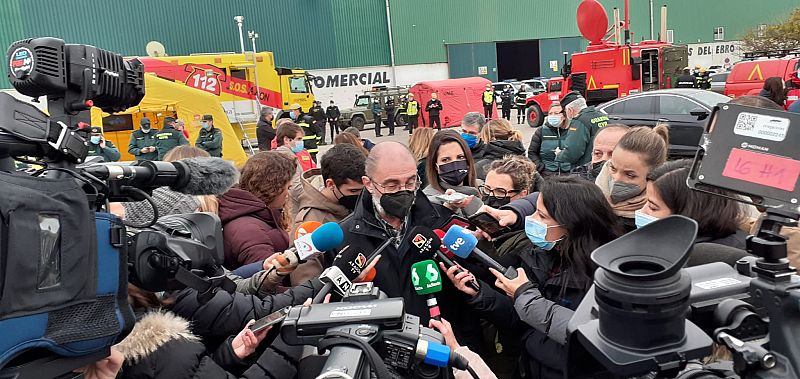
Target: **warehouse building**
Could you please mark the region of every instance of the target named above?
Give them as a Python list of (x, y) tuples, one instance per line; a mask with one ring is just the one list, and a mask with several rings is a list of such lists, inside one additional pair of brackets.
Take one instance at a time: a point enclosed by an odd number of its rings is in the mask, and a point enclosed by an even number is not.
[[(93, 2), (78, 0), (6, 0), (0, 10), (4, 22), (0, 29), (0, 43), (6, 46), (19, 39), (38, 36), (57, 36), (69, 42), (89, 44), (130, 56), (146, 55), (145, 46), (149, 41), (160, 41), (169, 55), (240, 51), (239, 35), (234, 16), (244, 16), (244, 36), (251, 30), (259, 34), (256, 44), (258, 50), (273, 51), (280, 66), (306, 68), (317, 77), (313, 81), (315, 93), (323, 102), (332, 97), (340, 102), (351, 102), (353, 94), (375, 85), (410, 85), (419, 81), (474, 76), (482, 76), (493, 81), (557, 76), (564, 60), (563, 54), (581, 51), (587, 44), (578, 31), (575, 12), (580, 0), (243, 0), (228, 1), (208, 0), (182, 1), (146, 0), (135, 1), (105, 0)], [(797, 0), (773, 0), (757, 3), (745, 0), (663, 0), (659, 1), (633, 0), (630, 5), (632, 40), (659, 38), (661, 5), (668, 9), (667, 38), (675, 43), (692, 44), (690, 58), (705, 65), (715, 60), (714, 54), (724, 54), (729, 61), (738, 48), (735, 42), (747, 29), (779, 21), (800, 4)], [(624, 0), (600, 0), (611, 19), (614, 7), (622, 9)], [(2, 81), (2, 88), (8, 88), (8, 81)], [(248, 39), (244, 46), (252, 49)]]

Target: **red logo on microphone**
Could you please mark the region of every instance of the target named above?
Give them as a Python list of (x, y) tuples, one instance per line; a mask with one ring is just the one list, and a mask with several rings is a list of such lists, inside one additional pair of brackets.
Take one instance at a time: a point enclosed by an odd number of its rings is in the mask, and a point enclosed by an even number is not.
[(416, 247), (421, 249), (428, 241), (427, 240), (423, 235), (419, 234), (417, 234), (412, 241), (412, 242)]
[(362, 254), (360, 252), (354, 260), (354, 264), (360, 268), (363, 268), (365, 265), (367, 261), (366, 257)]

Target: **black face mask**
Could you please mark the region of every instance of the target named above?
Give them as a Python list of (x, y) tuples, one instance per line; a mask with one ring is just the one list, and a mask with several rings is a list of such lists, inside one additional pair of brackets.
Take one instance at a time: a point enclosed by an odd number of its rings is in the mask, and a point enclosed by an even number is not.
[(493, 208), (499, 208), (506, 205), (510, 203), (511, 199), (510, 197), (505, 197), (485, 196), (487, 197), (483, 200), (484, 204), (489, 206)]
[(449, 184), (455, 186), (462, 185), (469, 172), (468, 165), (466, 160), (460, 160), (451, 162), (438, 166), (438, 170), (440, 178)]
[(393, 193), (383, 194), (380, 199), (380, 205), (386, 214), (401, 219), (405, 219), (414, 204), (415, 198), (415, 193), (407, 190), (403, 190)]
[(343, 206), (351, 212), (355, 209), (359, 196), (360, 195), (347, 195), (341, 197), (337, 200), (339, 204)]
[(606, 161), (600, 161), (591, 164), (591, 168), (590, 170), (591, 174), (594, 178), (598, 177)]

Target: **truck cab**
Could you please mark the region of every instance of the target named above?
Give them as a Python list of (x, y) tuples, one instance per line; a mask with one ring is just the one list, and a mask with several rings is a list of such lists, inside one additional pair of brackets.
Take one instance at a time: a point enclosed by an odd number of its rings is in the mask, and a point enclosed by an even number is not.
[[(797, 81), (797, 73), (800, 68), (800, 51), (777, 51), (762, 53), (745, 53), (745, 60), (734, 65), (726, 81), (724, 94), (732, 98), (747, 95), (757, 95), (762, 88), (766, 79), (770, 77), (779, 77), (786, 81)], [(797, 100), (799, 90), (787, 88), (788, 92), (787, 106)]]

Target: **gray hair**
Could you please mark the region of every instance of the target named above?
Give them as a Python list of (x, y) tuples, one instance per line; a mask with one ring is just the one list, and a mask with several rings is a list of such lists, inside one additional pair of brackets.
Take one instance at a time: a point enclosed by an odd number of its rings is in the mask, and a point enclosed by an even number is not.
[(462, 121), (462, 125), (474, 126), (478, 126), (481, 131), (486, 123), (486, 120), (484, 116), (477, 112), (468, 112), (463, 116)]
[(587, 104), (585, 99), (581, 97), (579, 97), (571, 102), (566, 106), (564, 110), (565, 112), (569, 110), (575, 112), (576, 114), (587, 107)]
[(260, 111), (260, 115), (263, 116), (270, 113), (273, 113), (273, 108), (265, 106), (263, 106)]
[(360, 132), (358, 129), (358, 128), (352, 126), (347, 128), (342, 132), (347, 133), (349, 133), (355, 135), (355, 136), (360, 138)]

